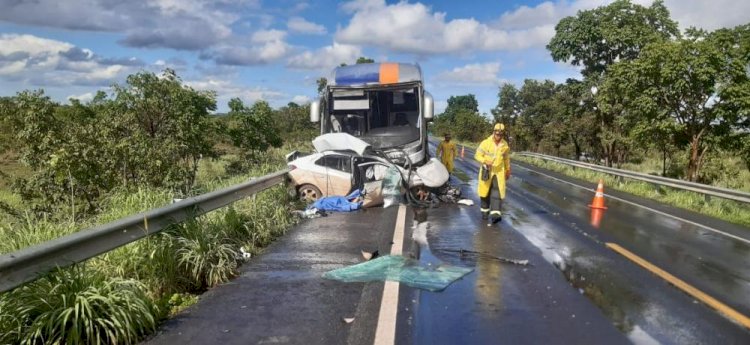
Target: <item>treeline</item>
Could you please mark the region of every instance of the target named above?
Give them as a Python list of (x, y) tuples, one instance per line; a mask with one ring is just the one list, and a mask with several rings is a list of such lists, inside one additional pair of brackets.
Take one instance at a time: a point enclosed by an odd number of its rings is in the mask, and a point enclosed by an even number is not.
[(582, 69), (583, 80), (570, 79), (561, 85), (551, 81), (526, 80), (520, 88), (506, 83), (499, 88), (499, 103), (492, 112), (496, 120), (508, 124), (513, 150), (531, 150), (579, 158), (585, 153), (610, 166), (618, 166), (647, 152), (658, 152), (663, 159), (666, 173), (666, 161), (677, 154), (686, 157), (684, 167), (678, 176), (691, 181), (703, 180), (702, 169), (710, 158), (720, 153), (738, 156), (750, 167), (750, 24), (708, 32), (692, 28), (682, 33), (660, 0), (647, 7), (620, 0), (603, 7), (580, 12), (576, 15), (562, 19), (556, 26), (556, 33), (547, 47), (555, 61), (569, 63)]
[(124, 85), (114, 85), (110, 95), (100, 91), (91, 101), (84, 103), (74, 99), (68, 105), (55, 102), (42, 91), (23, 91), (12, 97), (0, 97), (0, 153), (12, 152), (31, 173), (17, 179), (12, 185), (32, 210), (39, 213), (54, 213), (63, 206), (75, 214), (89, 214), (96, 211), (102, 199), (115, 188), (149, 187), (168, 188), (187, 195), (193, 187), (199, 163), (203, 159), (217, 157), (229, 148), (236, 152), (234, 166), (240, 171), (260, 160), (264, 151), (271, 147), (279, 147), (285, 138), (305, 140), (314, 136), (314, 126), (308, 122), (308, 107), (292, 103), (275, 111), (263, 100), (247, 106), (237, 97), (229, 102), (229, 113), (223, 116), (211, 115), (217, 109), (216, 93), (212, 91), (197, 91), (184, 84), (174, 71), (167, 69), (160, 75), (144, 71), (130, 76)]
[(448, 133), (454, 138), (463, 141), (477, 142), (487, 137), (491, 134), (492, 125), (488, 117), (484, 116), (479, 113), (477, 100), (473, 94), (452, 96), (447, 101), (447, 106), (443, 113), (439, 114), (430, 125), (431, 134), (441, 137)]

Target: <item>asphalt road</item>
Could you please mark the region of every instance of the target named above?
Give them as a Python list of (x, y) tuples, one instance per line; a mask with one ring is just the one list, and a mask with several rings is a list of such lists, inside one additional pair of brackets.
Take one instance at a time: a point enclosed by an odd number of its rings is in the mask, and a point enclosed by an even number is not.
[[(718, 229), (747, 237), (747, 230), (697, 215), (607, 190), (607, 210), (597, 226), (592, 225), (588, 204), (594, 192), (575, 187), (570, 182), (593, 188), (592, 182), (577, 181), (548, 172), (514, 163), (502, 223), (490, 227), (480, 218), (474, 180), (461, 185), (464, 195), (476, 202), (472, 207), (446, 203), (430, 209), (407, 208), (402, 242), (398, 240), (397, 206), (306, 220), (269, 247), (265, 253), (245, 263), (239, 277), (204, 294), (198, 303), (168, 322), (146, 344), (271, 344), (381, 344), (383, 334), (392, 333), (397, 344), (498, 344), (537, 343), (614, 344), (624, 343), (705, 344), (750, 344), (750, 332), (603, 245), (614, 241), (745, 314), (748, 309), (748, 244), (716, 233), (708, 229)], [(345, 283), (323, 279), (323, 272), (362, 262), (361, 249), (388, 254), (395, 244), (403, 245), (405, 256), (417, 258), (425, 265), (451, 265), (472, 268), (472, 272), (438, 293), (397, 285), (395, 300), (384, 283)], [(478, 167), (470, 158), (474, 150), (467, 150), (466, 160), (457, 159), (456, 167), (475, 177)], [(529, 261), (529, 266), (498, 261), (494, 257)], [(617, 197), (656, 210), (652, 211), (611, 197)], [(389, 319), (384, 311), (391, 305), (395, 319)], [(460, 249), (487, 254), (458, 254)], [(427, 241), (412, 241), (413, 233)]]
[[(635, 342), (688, 343), (749, 343), (750, 332), (626, 259), (606, 248), (603, 243), (615, 242), (747, 316), (750, 303), (746, 297), (750, 291), (750, 278), (748, 260), (750, 253), (748, 243), (711, 231), (718, 230), (745, 238), (750, 237), (748, 229), (625, 194), (606, 190), (608, 210), (602, 216), (598, 226), (594, 226), (591, 211), (587, 206), (591, 201), (595, 183), (579, 181), (523, 164), (513, 163), (513, 177), (509, 182), (504, 225), (521, 234), (541, 252), (547, 263), (559, 269), (574, 288), (580, 291), (603, 312), (613, 325)], [(473, 150), (467, 149), (465, 160), (457, 160), (457, 166), (472, 176), (477, 176), (478, 166), (473, 160)], [(575, 188), (571, 183), (592, 189)]]

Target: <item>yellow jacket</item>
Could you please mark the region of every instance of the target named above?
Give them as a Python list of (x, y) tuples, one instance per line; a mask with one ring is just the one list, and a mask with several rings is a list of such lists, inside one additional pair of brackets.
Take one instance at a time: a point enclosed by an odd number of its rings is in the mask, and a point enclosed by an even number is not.
[(453, 142), (447, 142), (444, 140), (440, 142), (436, 150), (436, 154), (440, 157), (441, 162), (445, 163), (446, 162), (452, 162), (457, 154), (456, 144)]
[[(500, 197), (505, 199), (505, 179), (506, 171), (510, 173), (510, 149), (508, 144), (503, 138), (497, 145), (492, 135), (481, 142), (475, 153), (475, 158), (480, 164), (478, 193), (480, 197), (485, 197), (489, 195), (492, 179), (497, 177), (497, 184), (499, 189)], [(484, 182), (481, 178), (484, 163), (488, 160), (492, 160), (492, 164), (490, 168), (490, 179)]]

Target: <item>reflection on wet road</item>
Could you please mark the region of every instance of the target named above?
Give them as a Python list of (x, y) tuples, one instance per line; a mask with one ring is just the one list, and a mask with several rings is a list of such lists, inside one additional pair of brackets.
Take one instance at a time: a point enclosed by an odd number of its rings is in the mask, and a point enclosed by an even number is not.
[[(575, 296), (560, 294), (548, 301), (550, 290), (560, 289), (573, 292), (606, 317), (608, 325), (635, 343), (749, 343), (750, 332), (606, 248), (604, 242), (616, 242), (745, 314), (750, 314), (750, 264), (750, 248), (747, 244), (706, 230), (698, 226), (660, 215), (628, 203), (607, 199), (609, 209), (595, 217), (588, 206), (594, 193), (555, 181), (514, 163), (513, 177), (510, 181), (503, 223), (499, 228), (487, 227), (480, 221), (478, 209), (450, 205), (429, 211), (428, 249), (423, 251), (423, 259), (472, 266), (476, 272), (451, 286), (442, 295), (422, 293), (415, 331), (415, 340), (439, 340), (450, 335), (437, 331), (446, 317), (466, 327), (471, 335), (460, 339), (444, 338), (464, 342), (486, 339), (473, 324), (491, 320), (492, 328), (511, 332), (529, 331), (529, 325), (519, 324), (514, 328), (506, 318), (516, 318), (525, 313), (545, 313), (559, 321), (571, 320), (571, 313), (559, 313), (563, 302), (567, 309), (580, 308)], [(518, 267), (483, 259), (461, 257), (455, 253), (443, 253), (442, 249), (454, 249), (458, 247), (505, 257), (514, 256), (531, 260), (534, 267)], [(596, 314), (582, 309), (575, 324), (559, 323), (550, 327), (566, 329), (576, 337), (550, 338), (557, 344), (565, 339), (581, 343), (582, 326), (593, 321), (582, 319)], [(440, 307), (459, 308), (472, 304), (471, 314), (460, 313), (456, 316), (424, 316), (421, 307), (428, 306), (433, 313)], [(475, 177), (478, 168), (472, 160), (473, 150), (466, 149), (466, 160), (456, 159), (456, 167)], [(597, 342), (618, 338), (610, 335), (584, 333)], [(505, 339), (509, 341), (541, 341), (540, 335), (529, 339), (517, 334)], [(566, 283), (562, 286), (545, 273), (549, 267)], [(477, 202), (472, 180), (463, 191)], [(461, 302), (448, 302), (449, 295)]]

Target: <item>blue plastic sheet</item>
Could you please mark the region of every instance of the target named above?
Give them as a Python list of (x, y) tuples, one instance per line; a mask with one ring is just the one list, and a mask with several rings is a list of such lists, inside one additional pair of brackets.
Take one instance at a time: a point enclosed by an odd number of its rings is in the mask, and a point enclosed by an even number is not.
[(309, 209), (316, 208), (316, 209), (325, 211), (344, 212), (348, 212), (358, 210), (362, 207), (362, 201), (353, 201), (361, 196), (361, 191), (358, 189), (344, 197), (340, 196), (330, 196), (319, 199), (307, 208)]
[(323, 278), (347, 282), (396, 281), (400, 282), (412, 287), (433, 291), (442, 291), (453, 282), (470, 273), (474, 269), (447, 265), (443, 265), (435, 267), (427, 267), (420, 264), (418, 260), (408, 259), (402, 256), (392, 255), (387, 255), (362, 263), (334, 270), (324, 273)]

